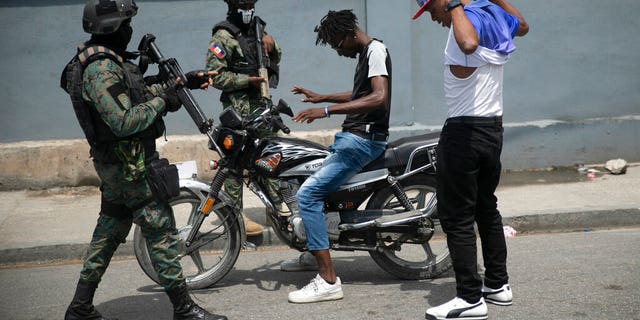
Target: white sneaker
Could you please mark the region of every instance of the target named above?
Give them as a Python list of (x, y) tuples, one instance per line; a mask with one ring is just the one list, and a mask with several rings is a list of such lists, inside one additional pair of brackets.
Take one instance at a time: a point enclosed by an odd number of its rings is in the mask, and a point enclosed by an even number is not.
[(502, 306), (507, 306), (512, 305), (512, 301), (513, 297), (512, 291), (510, 288), (509, 284), (506, 284), (501, 287), (497, 289), (492, 289), (487, 287), (483, 285), (482, 292), (483, 296), (487, 303), (490, 303)]
[(476, 320), (481, 320), (488, 319), (488, 314), (487, 305), (482, 297), (478, 302), (471, 304), (460, 298), (457, 297), (441, 305), (427, 309), (424, 317), (429, 320), (446, 320), (453, 319)]
[(297, 258), (285, 261), (280, 264), (281, 271), (293, 272), (304, 271), (317, 271), (318, 267), (316, 258), (311, 252), (306, 251), (308, 252), (304, 252)]
[(296, 291), (290, 292), (288, 296), (288, 301), (294, 303), (308, 303), (326, 301), (343, 299), (343, 293), (341, 285), (341, 281), (339, 276), (333, 285), (328, 283), (318, 274), (310, 283), (301, 289)]

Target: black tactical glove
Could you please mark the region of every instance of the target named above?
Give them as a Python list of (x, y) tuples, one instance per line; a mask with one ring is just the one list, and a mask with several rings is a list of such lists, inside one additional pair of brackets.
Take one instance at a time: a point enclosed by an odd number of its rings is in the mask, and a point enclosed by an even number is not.
[(159, 97), (163, 99), (165, 102), (165, 110), (169, 112), (174, 112), (179, 110), (182, 105), (182, 103), (178, 97), (177, 94), (176, 89), (174, 85), (170, 85), (161, 93)]
[[(186, 80), (186, 87), (190, 89), (199, 89), (201, 88), (203, 84), (208, 83), (209, 79), (209, 75), (208, 75), (206, 70), (194, 70), (189, 72), (185, 75), (187, 79)], [(202, 76), (198, 76), (198, 72), (202, 74)]]

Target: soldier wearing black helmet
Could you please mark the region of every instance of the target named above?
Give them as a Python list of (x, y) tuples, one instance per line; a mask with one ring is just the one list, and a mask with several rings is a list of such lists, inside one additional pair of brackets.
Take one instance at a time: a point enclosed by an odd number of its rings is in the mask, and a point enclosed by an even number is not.
[[(172, 221), (171, 208), (166, 201), (155, 199), (145, 178), (147, 164), (158, 158), (154, 140), (165, 132), (163, 116), (180, 108), (181, 104), (172, 85), (146, 84), (139, 67), (131, 62), (137, 55), (126, 51), (132, 35), (131, 18), (137, 14), (138, 8), (133, 0), (89, 0), (85, 5), (83, 17), (83, 30), (91, 35), (91, 39), (80, 46), (76, 55), (68, 64), (62, 74), (61, 87), (69, 93), (76, 115), (88, 141), (95, 169), (101, 181), (101, 210), (83, 266), (74, 296), (65, 314), (65, 320), (84, 319), (106, 319), (93, 307), (93, 297), (115, 251), (125, 240), (133, 223), (139, 224), (147, 241), (150, 254), (162, 284), (173, 305), (173, 319), (198, 319), (213, 320), (228, 319), (223, 316), (211, 314), (199, 306), (190, 298), (179, 260), (177, 248), (178, 241)], [(190, 77), (190, 89), (211, 85), (211, 79), (203, 70)]]
[[(256, 23), (267, 24), (255, 14), (255, 4), (258, 0), (225, 0), (228, 6), (227, 18), (214, 26), (206, 55), (206, 65), (205, 69), (218, 72), (214, 79), (214, 87), (222, 91), (220, 98), (224, 108), (232, 107), (243, 117), (249, 117), (265, 107), (266, 101), (261, 95), (260, 85), (267, 80), (270, 87), (275, 88), (278, 83), (279, 64), (282, 52), (280, 48), (271, 35), (265, 31), (261, 38), (262, 48), (268, 69), (268, 79), (259, 76), (257, 61), (259, 52), (256, 45)], [(236, 201), (238, 210), (242, 210), (242, 184), (232, 179), (225, 181), (225, 189)], [(263, 227), (244, 216), (245, 228), (249, 236), (261, 235)], [(282, 207), (276, 192), (278, 186), (276, 180), (271, 180), (267, 191), (277, 205), (280, 212)], [(274, 134), (270, 132), (263, 132), (261, 136), (268, 136)]]

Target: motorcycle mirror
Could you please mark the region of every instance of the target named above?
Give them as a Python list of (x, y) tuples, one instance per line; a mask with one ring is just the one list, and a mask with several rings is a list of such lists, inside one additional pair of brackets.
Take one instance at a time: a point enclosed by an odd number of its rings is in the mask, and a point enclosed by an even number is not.
[(223, 126), (226, 126), (233, 129), (237, 129), (242, 127), (242, 118), (234, 108), (227, 108), (220, 114), (219, 118), (220, 122)]
[(287, 102), (286, 102), (282, 99), (280, 99), (277, 106), (276, 105), (276, 109), (279, 113), (283, 113), (291, 117), (295, 116), (294, 115), (292, 110), (288, 104)]

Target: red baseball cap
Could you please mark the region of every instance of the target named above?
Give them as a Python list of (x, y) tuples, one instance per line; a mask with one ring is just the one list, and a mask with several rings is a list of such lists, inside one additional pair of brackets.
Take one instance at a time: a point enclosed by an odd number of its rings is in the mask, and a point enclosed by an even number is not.
[(424, 13), (425, 9), (425, 7), (433, 0), (417, 0), (417, 3), (420, 7), (418, 11), (414, 14), (412, 19), (414, 20), (421, 16)]

